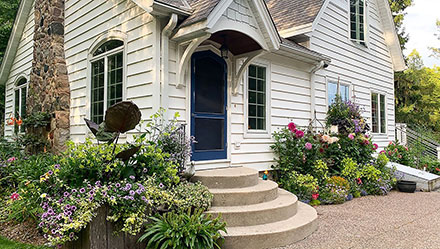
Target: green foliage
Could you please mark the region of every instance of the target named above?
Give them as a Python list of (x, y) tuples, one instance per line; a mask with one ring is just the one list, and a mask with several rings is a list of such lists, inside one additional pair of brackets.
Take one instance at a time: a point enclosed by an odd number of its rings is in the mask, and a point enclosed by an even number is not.
[(32, 128), (47, 127), (47, 125), (49, 125), (51, 120), (51, 116), (49, 113), (45, 112), (38, 112), (28, 115), (23, 121), (23, 125), (28, 128)]
[(438, 159), (426, 156), (427, 157), (422, 157), (420, 161), (420, 165), (421, 169), (426, 169), (426, 171), (427, 171), (434, 174), (440, 175), (440, 162)]
[(6, 239), (2, 237), (0, 237), (0, 248), (5, 249), (49, 249), (49, 247), (41, 246), (34, 246), (20, 243), (11, 241)]
[(170, 193), (175, 199), (179, 200), (173, 204), (169, 209), (181, 212), (185, 210), (190, 210), (195, 211), (196, 209), (203, 210), (207, 210), (210, 208), (213, 196), (209, 191), (207, 187), (198, 182), (194, 183), (183, 182), (170, 190)]
[(309, 174), (305, 175), (299, 173), (295, 171), (292, 171), (288, 173), (287, 172), (285, 177), (281, 178), (279, 182), (282, 188), (287, 190), (290, 192), (295, 194), (301, 200), (307, 201), (312, 199), (312, 195), (318, 192), (319, 187), (318, 180)]
[(413, 4), (413, 0), (389, 0), (390, 5), (393, 16), (393, 17), (397, 32), (398, 32), (398, 36), (402, 50), (404, 50), (409, 38), (408, 36), (405, 32), (405, 30), (402, 25), (403, 24), (404, 16), (406, 15), (405, 10)]
[(198, 211), (192, 214), (189, 210), (188, 212), (179, 214), (173, 212), (167, 213), (157, 217), (151, 217), (151, 223), (147, 224), (145, 230), (145, 234), (140, 237), (139, 241), (148, 241), (147, 248), (162, 249), (187, 249), (185, 248), (197, 249), (216, 248), (220, 249), (219, 241), (221, 242), (223, 238), (220, 231), (226, 232), (225, 223), (220, 221), (221, 216), (220, 216), (212, 220), (210, 216), (205, 216), (202, 211)]

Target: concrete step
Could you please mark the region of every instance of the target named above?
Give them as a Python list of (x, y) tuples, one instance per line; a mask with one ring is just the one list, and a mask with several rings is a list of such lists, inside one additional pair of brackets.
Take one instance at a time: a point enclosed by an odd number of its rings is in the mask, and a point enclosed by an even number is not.
[(192, 181), (199, 181), (206, 186), (211, 189), (232, 188), (242, 188), (254, 186), (258, 184), (258, 171), (253, 169), (242, 167), (232, 167), (230, 168), (219, 169), (211, 170), (197, 171), (195, 175), (192, 179)]
[(288, 219), (295, 215), (297, 211), (297, 205), (298, 201), (296, 196), (284, 190), (279, 189), (277, 198), (273, 200), (266, 202), (256, 204), (239, 206), (214, 206), (206, 213), (211, 214), (215, 217), (221, 213), (223, 222), (224, 220), (227, 224), (228, 228), (242, 226), (251, 226), (276, 222)]
[(224, 249), (261, 249), (272, 248), (289, 245), (305, 238), (314, 232), (318, 227), (316, 210), (312, 207), (301, 202), (298, 202), (298, 209), (297, 214), (288, 219), (281, 221), (258, 225), (252, 226), (231, 227), (227, 227), (227, 234), (222, 233), (225, 237), (225, 241), (222, 247)]
[(278, 184), (272, 181), (265, 181), (260, 179), (257, 185), (249, 187), (241, 188), (210, 189), (210, 191), (214, 196), (212, 206), (235, 206), (248, 205), (266, 202), (274, 200), (278, 197)]

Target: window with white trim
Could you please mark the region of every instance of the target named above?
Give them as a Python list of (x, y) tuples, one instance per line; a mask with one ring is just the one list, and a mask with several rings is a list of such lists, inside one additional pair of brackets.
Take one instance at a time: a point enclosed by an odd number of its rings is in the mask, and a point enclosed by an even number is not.
[(101, 45), (93, 52), (93, 56), (91, 60), (91, 120), (98, 124), (103, 122), (105, 110), (112, 105), (123, 100), (123, 90), (124, 58), (123, 54), (124, 46), (124, 42), (120, 40), (110, 40)]
[(342, 100), (342, 101), (346, 101), (350, 100), (350, 86), (345, 84), (339, 84), (339, 94), (338, 91), (338, 82), (330, 81), (328, 83), (328, 103), (329, 107), (335, 100), (338, 93)]
[(248, 113), (248, 130), (259, 130), (261, 131), (266, 130), (266, 123), (267, 119), (266, 114), (266, 106), (267, 108), (266, 97), (267, 93), (266, 92), (266, 67), (259, 66), (255, 65), (250, 65), (248, 71)]
[[(22, 120), (26, 118), (26, 109), (28, 86), (28, 82), (26, 78), (22, 77), (17, 81), (15, 89), (14, 104), (14, 118), (17, 120)], [(24, 132), (24, 126), (22, 125), (20, 126), (20, 130), (18, 130), (19, 128), (17, 124), (15, 124), (14, 128), (15, 132)]]
[(360, 44), (365, 45), (366, 45), (365, 40), (365, 27), (366, 27), (365, 23), (366, 17), (365, 19), (366, 7), (366, 1), (364, 0), (350, 0), (350, 38), (354, 41)]
[(380, 133), (384, 134), (387, 133), (386, 130), (386, 100), (385, 95), (376, 93), (372, 93), (371, 96), (371, 102), (372, 124), (372, 132), (375, 133)]

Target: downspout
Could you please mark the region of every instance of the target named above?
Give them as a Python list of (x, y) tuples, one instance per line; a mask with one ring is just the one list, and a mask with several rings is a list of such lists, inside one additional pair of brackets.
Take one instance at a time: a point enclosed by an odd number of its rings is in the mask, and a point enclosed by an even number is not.
[(161, 83), (161, 107), (167, 110), (169, 101), (168, 91), (169, 87), (169, 38), (173, 31), (177, 27), (178, 18), (177, 14), (173, 13), (170, 17), (167, 25), (162, 29), (161, 36), (161, 75), (160, 79)]
[(315, 129), (316, 125), (316, 91), (315, 86), (316, 76), (316, 72), (326, 67), (326, 63), (323, 60), (318, 63), (318, 64), (314, 66), (310, 72), (310, 96), (311, 100), (310, 111), (310, 122), (314, 122), (310, 124), (313, 126), (312, 129)]

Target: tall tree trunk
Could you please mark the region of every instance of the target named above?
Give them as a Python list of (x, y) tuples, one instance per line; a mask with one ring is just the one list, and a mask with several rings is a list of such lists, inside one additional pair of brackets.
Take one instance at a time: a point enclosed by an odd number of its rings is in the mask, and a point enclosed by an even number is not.
[(32, 69), (30, 77), (28, 105), (28, 110), (29, 114), (40, 112), (46, 112), (51, 114), (51, 119), (50, 130), (46, 138), (50, 144), (53, 151), (57, 153), (64, 150), (66, 141), (69, 139), (70, 131), (70, 90), (64, 50), (64, 24), (65, 12), (64, 10), (65, 0), (35, 0), (35, 21), (34, 44)]

